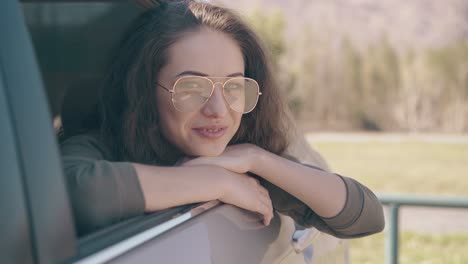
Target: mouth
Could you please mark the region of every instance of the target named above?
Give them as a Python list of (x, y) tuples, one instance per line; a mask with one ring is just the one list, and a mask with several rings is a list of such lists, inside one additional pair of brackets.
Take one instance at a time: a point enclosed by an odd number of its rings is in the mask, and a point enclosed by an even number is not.
[(227, 127), (223, 126), (209, 126), (207, 127), (201, 127), (193, 128), (193, 131), (195, 131), (197, 135), (198, 135), (203, 138), (211, 139), (215, 139), (219, 138), (223, 136), (227, 130)]

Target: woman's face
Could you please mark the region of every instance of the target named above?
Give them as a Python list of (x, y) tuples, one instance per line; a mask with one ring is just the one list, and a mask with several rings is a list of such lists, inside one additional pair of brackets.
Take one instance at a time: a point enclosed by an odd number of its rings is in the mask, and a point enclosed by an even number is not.
[[(217, 83), (211, 97), (201, 108), (191, 112), (181, 112), (175, 109), (171, 100), (171, 93), (156, 85), (158, 113), (159, 111), (162, 133), (167, 139), (188, 156), (217, 156), (221, 154), (238, 129), (241, 121), (242, 114), (232, 110), (226, 102), (223, 96), (222, 85)], [(196, 75), (211, 77), (233, 77), (244, 76), (244, 63), (242, 53), (236, 42), (228, 34), (204, 28), (194, 32), (189, 32), (169, 48), (169, 62), (161, 70), (158, 77), (158, 83), (172, 90), (174, 84), (181, 76)], [(212, 79), (213, 83), (226, 81), (224, 79)]]

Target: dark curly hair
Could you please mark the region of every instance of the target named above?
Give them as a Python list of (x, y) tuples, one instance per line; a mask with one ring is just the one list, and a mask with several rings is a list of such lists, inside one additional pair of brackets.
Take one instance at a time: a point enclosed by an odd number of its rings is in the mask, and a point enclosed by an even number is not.
[[(168, 49), (188, 32), (198, 31), (202, 26), (223, 32), (232, 37), (241, 48), (245, 65), (245, 76), (255, 79), (259, 83), (262, 94), (255, 109), (242, 117), (240, 127), (229, 144), (251, 143), (276, 154), (283, 154), (288, 145), (289, 128), (291, 123), (286, 111), (286, 105), (274, 78), (268, 53), (255, 33), (231, 10), (204, 2), (190, 1), (176, 1), (164, 3), (141, 14), (128, 28), (115, 52), (99, 98), (96, 127), (90, 127), (86, 130), (99, 130), (102, 138), (112, 149), (117, 160), (124, 160), (149, 164), (172, 165), (184, 154), (162, 136), (156, 104), (156, 89), (154, 85), (161, 69), (168, 62)], [(67, 127), (63, 126), (64, 132), (67, 133)]]

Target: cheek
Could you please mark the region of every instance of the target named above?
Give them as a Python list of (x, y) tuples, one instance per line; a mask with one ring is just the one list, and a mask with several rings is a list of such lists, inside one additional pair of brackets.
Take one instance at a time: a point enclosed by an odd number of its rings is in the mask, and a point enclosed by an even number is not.
[(160, 110), (160, 123), (161, 129), (165, 137), (170, 140), (179, 135), (177, 134), (181, 134), (182, 130), (181, 128), (184, 126), (184, 119), (179, 116), (177, 112), (176, 114), (172, 109), (165, 108)]
[(176, 110), (171, 103), (169, 105), (165, 104), (161, 104), (158, 108), (160, 117), (160, 124), (161, 130), (166, 139), (175, 145), (179, 145), (187, 139), (189, 132), (190, 122), (193, 118), (191, 117), (191, 113), (183, 113)]
[(240, 125), (242, 118), (242, 114), (240, 114), (236, 112), (235, 112), (232, 117), (235, 129), (234, 133), (237, 132), (238, 129)]
[(162, 132), (165, 137), (169, 139), (169, 135), (171, 135), (172, 131), (176, 130), (177, 123), (175, 117), (175, 113), (174, 113), (172, 108), (171, 99), (166, 96), (159, 94), (157, 100), (157, 109), (159, 117), (160, 127)]

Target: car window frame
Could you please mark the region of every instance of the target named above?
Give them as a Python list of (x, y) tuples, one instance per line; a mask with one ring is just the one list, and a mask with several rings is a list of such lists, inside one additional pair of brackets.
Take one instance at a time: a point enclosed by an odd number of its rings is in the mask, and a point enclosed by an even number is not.
[(84, 237), (79, 240), (80, 253), (69, 262), (72, 263), (104, 263), (128, 252), (152, 239), (154, 239), (205, 212), (215, 208), (221, 204), (218, 200), (194, 204), (188, 204), (169, 209), (159, 212), (133, 218), (119, 223)]
[(60, 159), (47, 103), (37, 63), (31, 42), (19, 4), (16, 0), (5, 0), (0, 11), (0, 16), (5, 20), (2, 24), (2, 70), (5, 76), (4, 85), (6, 97), (10, 109), (10, 116), (16, 139), (15, 143), (22, 176), (23, 188), (25, 192), (25, 198), (29, 214), (30, 230), (36, 263), (49, 263), (60, 262), (68, 258), (75, 253), (75, 236), (74, 225), (63, 179)]
[[(0, 179), (0, 210), (2, 213), (2, 218), (0, 228), (0, 234), (2, 234), (2, 239), (0, 242), (0, 259), (8, 263), (33, 263), (34, 257), (32, 244), (31, 229), (23, 185), (19, 158), (17, 153), (15, 132), (13, 127), (6, 94), (4, 73), (2, 60), (0, 59), (0, 146), (0, 167), (2, 171)], [(0, 42), (0, 57), (2, 59), (3, 47)], [(3, 30), (0, 26), (0, 35), (3, 35)], [(0, 23), (5, 22), (0, 15)]]

